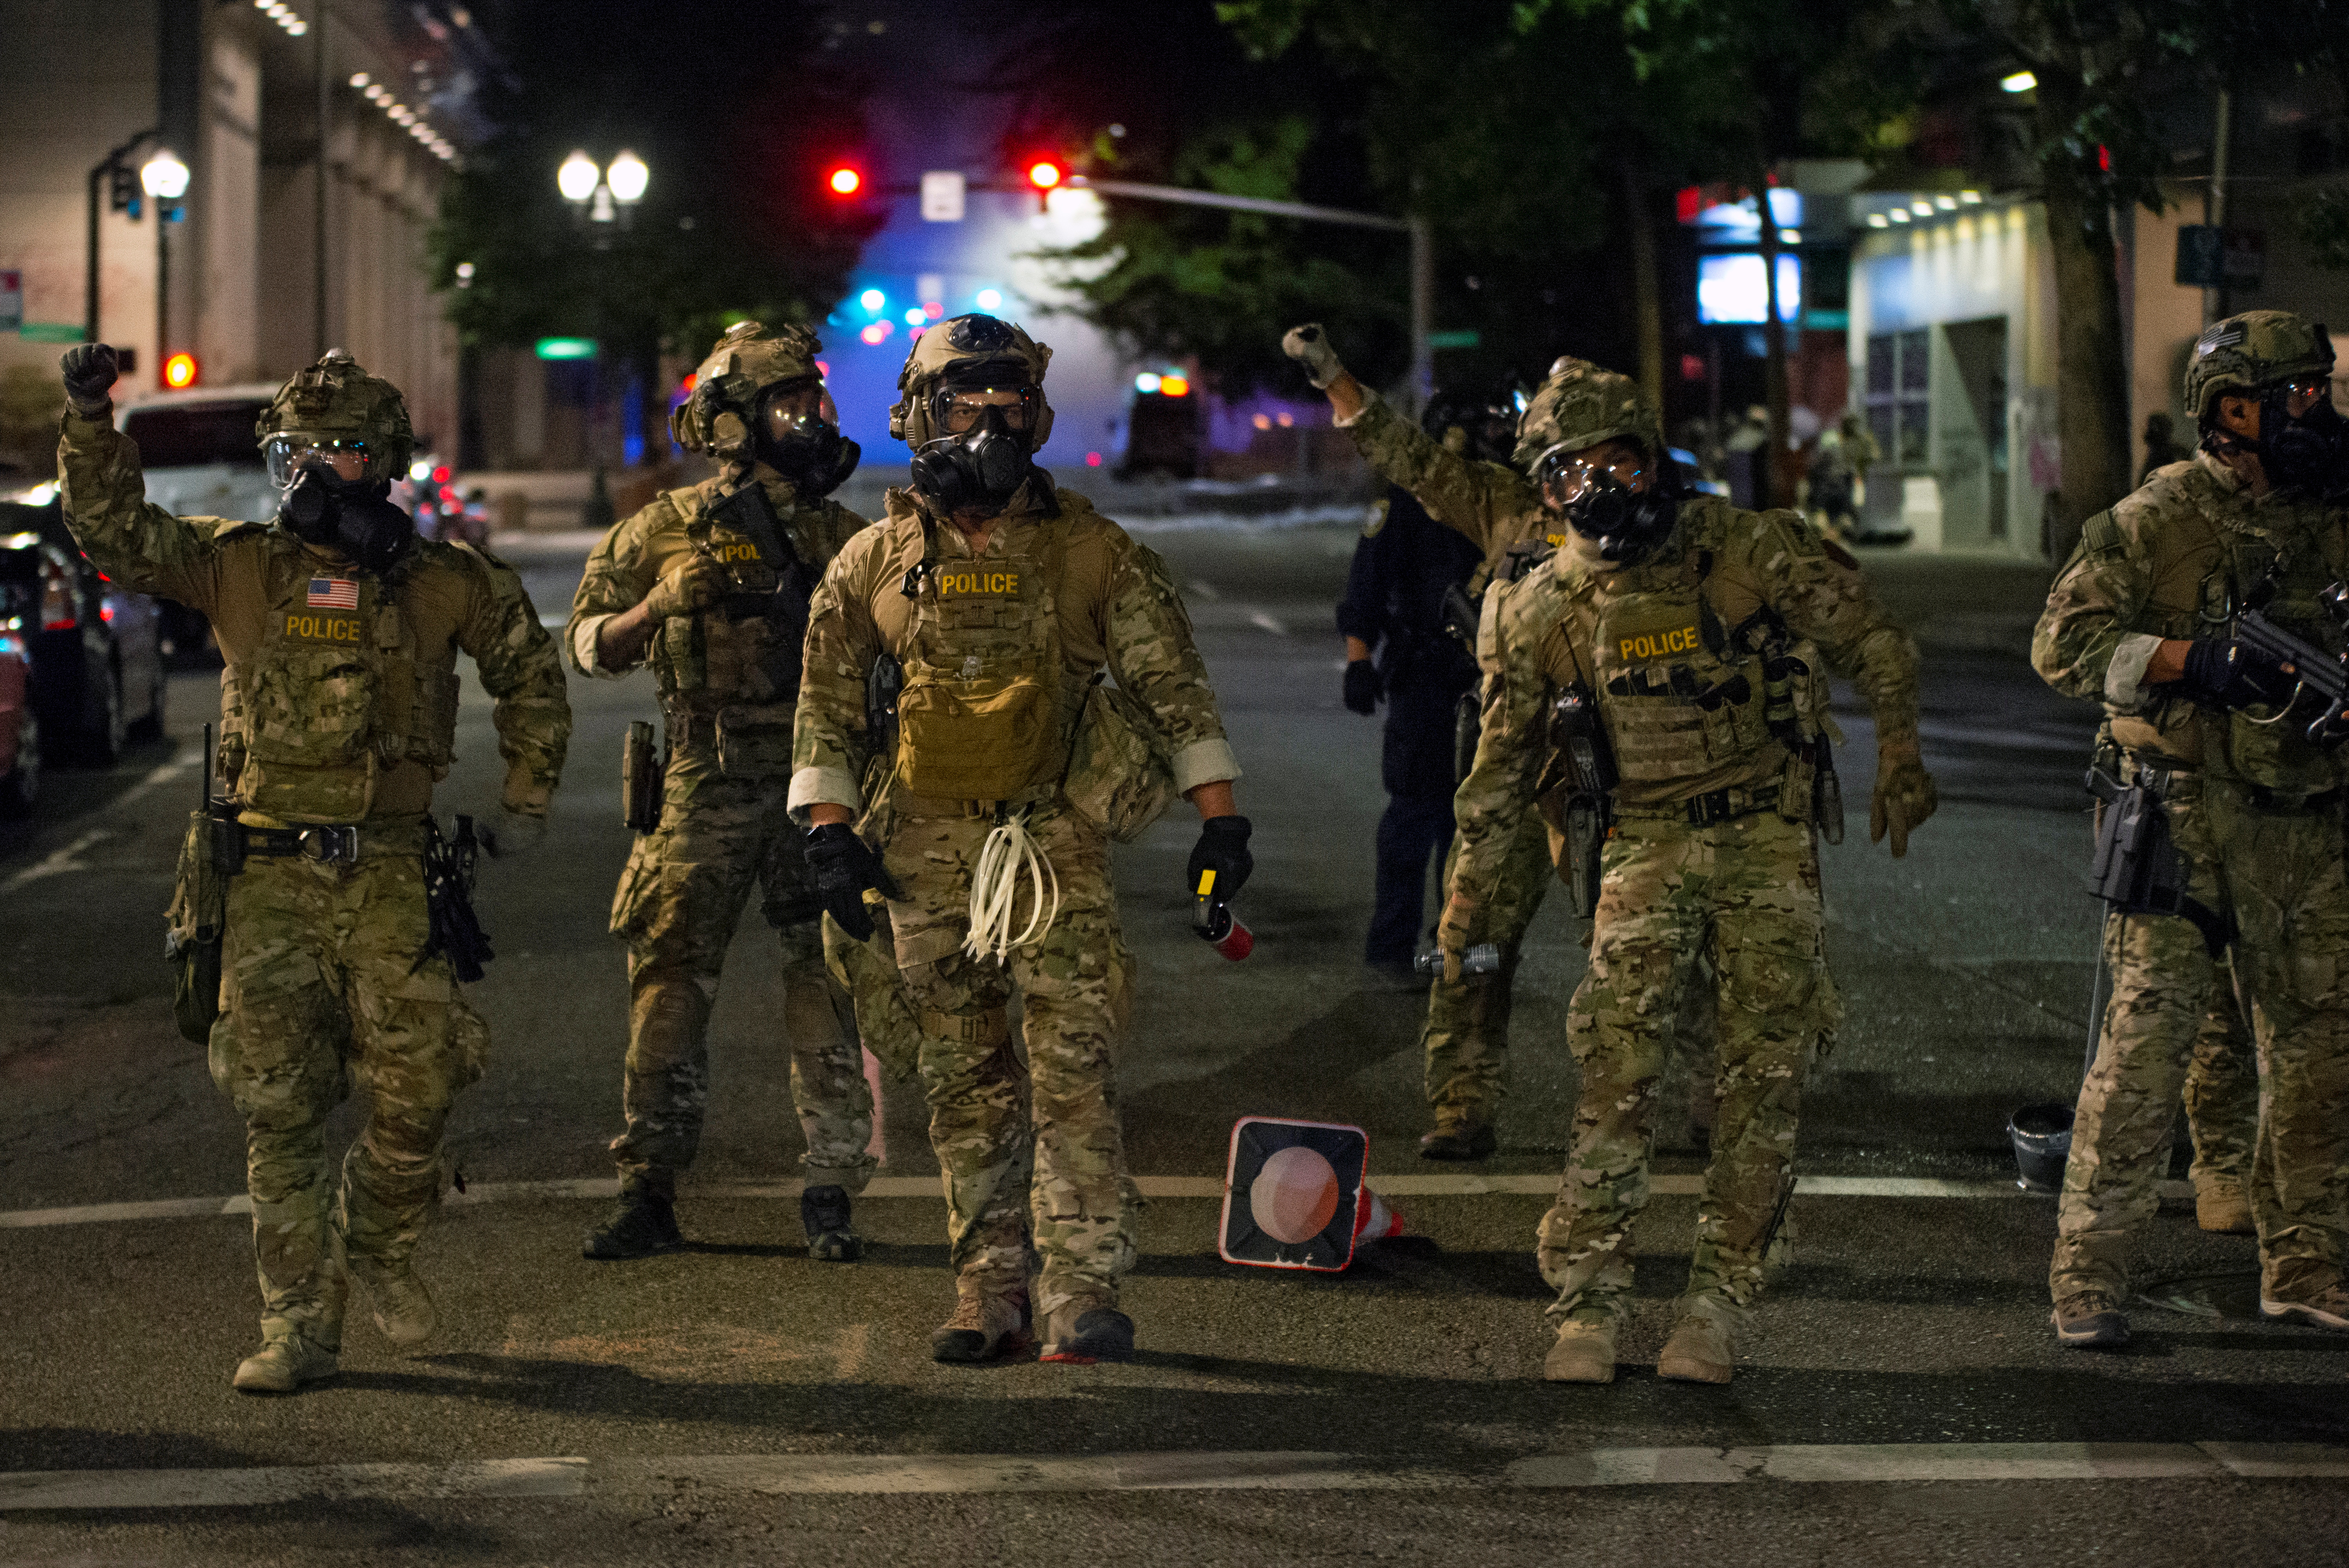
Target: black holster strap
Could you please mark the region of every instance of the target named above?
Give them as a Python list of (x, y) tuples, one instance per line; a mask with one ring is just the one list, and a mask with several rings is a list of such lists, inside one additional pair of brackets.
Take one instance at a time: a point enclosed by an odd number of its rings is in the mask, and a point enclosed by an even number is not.
[(1651, 805), (1629, 805), (1618, 803), (1613, 810), (1619, 817), (1683, 818), (1691, 826), (1706, 827), (1775, 808), (1780, 786), (1772, 783), (1753, 787), (1723, 789), (1682, 801)]

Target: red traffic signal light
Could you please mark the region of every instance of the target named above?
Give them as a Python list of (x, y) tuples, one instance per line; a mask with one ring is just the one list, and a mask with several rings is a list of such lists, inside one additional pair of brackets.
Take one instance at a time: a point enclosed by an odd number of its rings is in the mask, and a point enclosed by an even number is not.
[(199, 361), (192, 354), (182, 352), (172, 354), (164, 361), (163, 379), (167, 387), (172, 389), (182, 389), (195, 385), (200, 378)]
[(1040, 158), (1031, 161), (1027, 171), (1027, 178), (1033, 186), (1040, 191), (1049, 191), (1061, 183), (1064, 176), (1064, 171), (1057, 161), (1048, 158)]
[(863, 177), (860, 171), (853, 166), (843, 165), (834, 168), (829, 174), (825, 182), (830, 191), (837, 196), (845, 197), (856, 194), (863, 185)]

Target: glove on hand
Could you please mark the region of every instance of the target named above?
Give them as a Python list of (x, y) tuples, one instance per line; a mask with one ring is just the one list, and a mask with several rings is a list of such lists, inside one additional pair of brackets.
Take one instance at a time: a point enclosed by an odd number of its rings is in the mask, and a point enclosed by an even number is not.
[(1343, 703), (1352, 712), (1367, 716), (1374, 713), (1381, 693), (1381, 681), (1373, 662), (1367, 659), (1350, 660), (1346, 666), (1343, 678)]
[(493, 859), (517, 858), (525, 856), (542, 845), (548, 832), (547, 817), (517, 812), (501, 805), (493, 822), (481, 826), (479, 835), (482, 848)]
[(1192, 852), (1187, 866), (1186, 898), (1198, 898), (1203, 873), (1212, 868), (1215, 873), (1212, 894), (1227, 900), (1241, 890), (1252, 872), (1253, 861), (1247, 846), (1252, 828), (1248, 818), (1236, 815), (1209, 818), (1202, 823), (1200, 836)]
[(1456, 889), (1448, 898), (1437, 927), (1436, 942), (1443, 960), (1444, 980), (1448, 983), (1459, 983), (1464, 977), (1464, 956), (1479, 937), (1483, 910), (1480, 903)]
[(2298, 682), (2237, 639), (2195, 639), (2187, 654), (2178, 688), (2194, 700), (2231, 711), (2252, 705), (2280, 706), (2291, 701)]
[(692, 615), (707, 609), (731, 590), (731, 582), (721, 565), (709, 556), (697, 552), (687, 557), (679, 567), (663, 576), (644, 600), (648, 617), (655, 621)]
[(1938, 805), (1937, 788), (1913, 748), (1895, 751), (1880, 750), (1870, 811), (1870, 843), (1881, 842), (1889, 831), (1891, 854), (1897, 858), (1905, 856), (1909, 835), (1934, 814)]
[(1312, 386), (1324, 390), (1345, 372), (1324, 329), (1318, 324), (1308, 324), (1292, 328), (1284, 335), (1281, 345), (1284, 353), (1304, 366)]
[(872, 939), (876, 928), (863, 898), (867, 888), (878, 888), (887, 898), (903, 899), (905, 895), (881, 861), (847, 824), (836, 823), (813, 826), (804, 836), (804, 854), (813, 872), (816, 889), (825, 909), (844, 933), (859, 942)]
[(2349, 703), (2329, 709), (2318, 719), (2310, 724), (2306, 732), (2308, 740), (2321, 749), (2330, 750), (2349, 740)]
[(119, 375), (119, 358), (113, 347), (103, 343), (81, 343), (68, 349), (59, 359), (68, 405), (77, 412), (89, 417), (103, 412), (109, 403), (109, 390)]

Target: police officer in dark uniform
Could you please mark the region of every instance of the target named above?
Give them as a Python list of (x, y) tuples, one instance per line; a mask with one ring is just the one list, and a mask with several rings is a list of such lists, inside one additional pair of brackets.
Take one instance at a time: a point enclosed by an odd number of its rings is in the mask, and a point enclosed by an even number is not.
[[(1367, 716), (1387, 701), (1381, 776), (1390, 799), (1377, 831), (1374, 909), (1363, 952), (1368, 966), (1399, 980), (1410, 980), (1424, 918), (1424, 885), (1432, 857), (1449, 843), (1454, 828), (1452, 800), (1457, 779), (1455, 712), (1477, 675), (1472, 650), (1444, 622), (1446, 590), (1465, 583), (1482, 561), (1481, 552), (1465, 536), (1435, 522), (1406, 490), (1392, 487), (1358, 545), (1336, 620), (1349, 649), (1342, 694), (1347, 708)], [(1506, 462), (1515, 423), (1514, 410), (1465, 397), (1438, 394), (1422, 419), (1427, 432), (1465, 456)]]

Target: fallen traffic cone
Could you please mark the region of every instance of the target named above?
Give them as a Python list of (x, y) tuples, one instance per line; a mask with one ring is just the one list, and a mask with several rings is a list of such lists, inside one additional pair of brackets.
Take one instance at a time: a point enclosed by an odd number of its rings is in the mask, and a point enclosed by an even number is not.
[(1402, 1222), (1366, 1185), (1367, 1136), (1357, 1126), (1246, 1116), (1236, 1123), (1231, 1140), (1218, 1251), (1226, 1262), (1251, 1266), (1340, 1272), (1350, 1264), (1360, 1243), (1401, 1236)]

